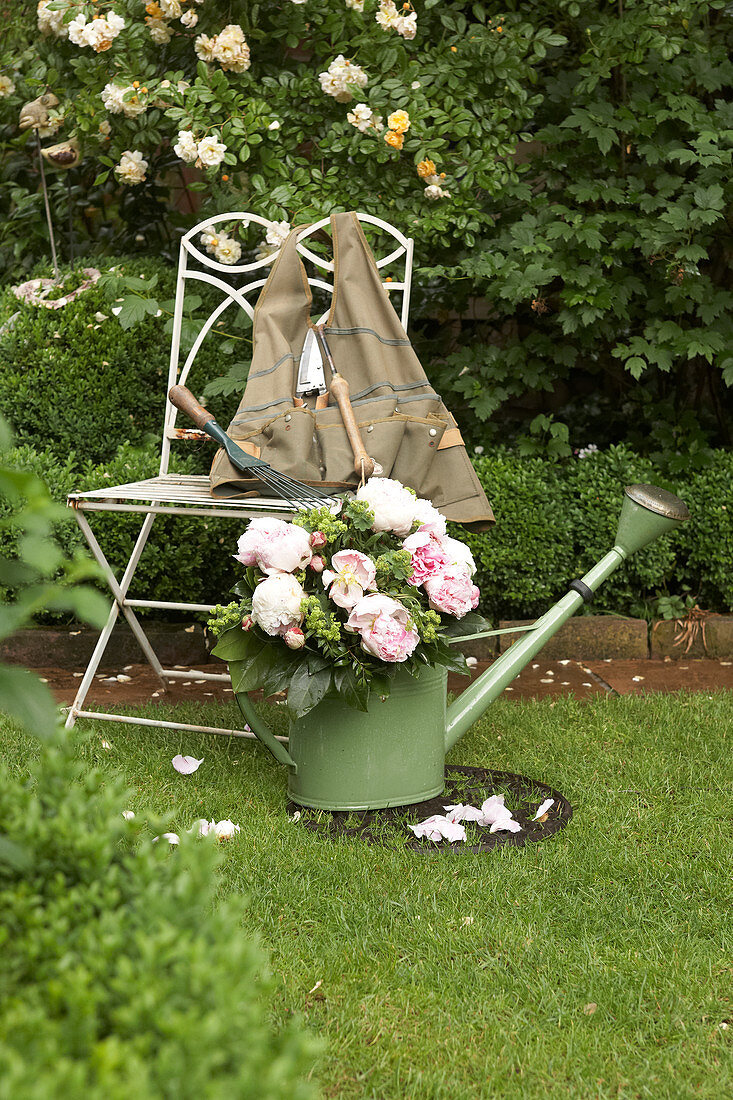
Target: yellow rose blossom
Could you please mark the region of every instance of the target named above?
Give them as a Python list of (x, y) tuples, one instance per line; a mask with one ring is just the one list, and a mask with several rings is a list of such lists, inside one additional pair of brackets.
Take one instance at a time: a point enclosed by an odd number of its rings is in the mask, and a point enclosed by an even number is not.
[(396, 149), (401, 150), (404, 142), (404, 137), (403, 133), (394, 131), (390, 129), (384, 134), (384, 139), (387, 144)]
[(420, 162), (417, 166), (417, 173), (420, 178), (424, 178), (436, 174), (436, 165), (432, 160), (427, 159)]
[(399, 134), (404, 134), (410, 127), (410, 121), (408, 113), (403, 110), (397, 110), (388, 116), (387, 123), (389, 129)]

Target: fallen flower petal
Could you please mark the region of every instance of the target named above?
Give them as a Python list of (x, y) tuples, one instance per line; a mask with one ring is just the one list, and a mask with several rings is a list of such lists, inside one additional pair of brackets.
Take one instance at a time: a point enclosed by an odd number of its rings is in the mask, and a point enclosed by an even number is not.
[(180, 841), (178, 834), (170, 832), (166, 832), (160, 836), (153, 837), (153, 843), (154, 843), (161, 839), (167, 840), (171, 846), (179, 845)]
[(219, 841), (230, 839), (240, 832), (240, 826), (233, 823), (229, 818), (216, 823), (213, 827), (213, 831)]
[(123, 810), (122, 813), (123, 818), (128, 821), (133, 820), (135, 816), (134, 812), (130, 810)]
[(214, 820), (208, 821), (202, 818), (203, 819), (197, 819), (187, 831), (190, 835), (194, 835), (198, 838), (207, 836), (215, 826)]
[(483, 815), (482, 810), (466, 804), (459, 804), (452, 806), (445, 806), (446, 813), (452, 822), (459, 822), (464, 820), (479, 821)]
[(532, 820), (535, 821), (539, 820), (554, 804), (555, 799), (546, 799), (539, 807), (535, 816)]
[(423, 837), (435, 841), (446, 839), (452, 843), (466, 840), (465, 827), (444, 816), (435, 815), (420, 823), (408, 826), (416, 837)]
[(203, 759), (197, 759), (191, 756), (177, 754), (172, 760), (172, 764), (175, 770), (184, 775), (190, 774), (196, 771), (203, 762)]

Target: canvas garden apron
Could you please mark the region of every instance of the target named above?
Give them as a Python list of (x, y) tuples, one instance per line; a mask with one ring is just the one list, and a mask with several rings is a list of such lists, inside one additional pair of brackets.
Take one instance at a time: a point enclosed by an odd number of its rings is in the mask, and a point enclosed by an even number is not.
[[(456, 422), (430, 384), (388, 297), (356, 214), (351, 212), (331, 215), (334, 262), (334, 292), (324, 331), (337, 369), (349, 383), (352, 406), (367, 451), (382, 467), (384, 476), (398, 480), (432, 502), (449, 519), (481, 530), (493, 522), (493, 513), (470, 462)], [(301, 226), (289, 234), (254, 307), (253, 357), (242, 400), (227, 432), (239, 445), (291, 478), (341, 491), (358, 488), (359, 479), (354, 470), (354, 456), (336, 403), (318, 409), (299, 404), (294, 397), (299, 360), (310, 322), (312, 295), (296, 245)], [(232, 466), (223, 450), (217, 452), (211, 470), (211, 490), (215, 496), (235, 496), (254, 491), (254, 483)], [(324, 364), (326, 386), (331, 382), (328, 367)]]

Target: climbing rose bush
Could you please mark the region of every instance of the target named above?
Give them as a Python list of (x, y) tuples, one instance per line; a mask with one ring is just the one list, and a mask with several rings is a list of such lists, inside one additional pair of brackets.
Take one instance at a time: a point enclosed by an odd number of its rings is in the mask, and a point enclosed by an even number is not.
[[(424, 242), (475, 233), (484, 219), (486, 196), (496, 196), (514, 172), (513, 154), (537, 107), (528, 74), (564, 39), (546, 26), (533, 27), (518, 13), (433, 2), (396, 4), (390, 0), (305, 0), (272, 5), (237, 5), (211, 0), (40, 0), (34, 18), (28, 16), (28, 49), (14, 48), (0, 55), (0, 116), (11, 125), (21, 104), (49, 88), (58, 98), (59, 139), (80, 142), (84, 166), (97, 165), (96, 186), (120, 186), (140, 194), (147, 188), (205, 189), (207, 213), (243, 205), (279, 223), (311, 219), (336, 204), (388, 216)], [(228, 264), (235, 249), (225, 249), (218, 258)]]

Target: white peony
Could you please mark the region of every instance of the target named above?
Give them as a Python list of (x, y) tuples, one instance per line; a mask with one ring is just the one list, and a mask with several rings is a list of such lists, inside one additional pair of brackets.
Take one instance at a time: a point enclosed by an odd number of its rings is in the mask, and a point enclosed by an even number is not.
[(0, 74), (0, 98), (12, 95), (15, 90), (15, 86), (12, 80), (7, 76), (3, 74)]
[(223, 160), (228, 147), (217, 140), (217, 135), (211, 135), (202, 139), (198, 144), (198, 156), (204, 166), (210, 167), (219, 165)]
[(452, 566), (460, 567), (466, 570), (471, 577), (476, 573), (476, 564), (470, 549), (467, 545), (460, 541), (446, 535), (440, 539), (440, 545), (449, 561)]
[[(121, 86), (111, 82), (105, 85), (100, 94), (107, 111), (114, 114), (123, 114), (128, 118), (134, 118), (145, 112), (147, 106), (142, 103), (137, 95), (133, 85)], [(123, 97), (129, 93), (133, 93), (127, 100)]]
[(380, 477), (373, 477), (357, 490), (356, 498), (368, 504), (374, 513), (375, 518), (371, 529), (375, 532), (390, 531), (401, 537), (408, 535), (412, 528), (415, 517), (416, 497), (397, 480)]
[(178, 132), (178, 141), (174, 146), (174, 152), (179, 158), (188, 163), (194, 163), (198, 156), (198, 144), (191, 130), (182, 130)]
[(291, 628), (301, 625), (303, 618), (300, 606), (306, 594), (302, 587), (292, 574), (282, 573), (275, 573), (269, 576), (256, 587), (252, 602), (252, 620), (270, 636), (283, 635)]
[(427, 500), (423, 498), (416, 498), (415, 502), (414, 519), (422, 526), (428, 526), (433, 533), (442, 536), (446, 534), (447, 528), (447, 523), (445, 517)]
[(115, 166), (114, 170), (121, 182), (132, 185), (139, 184), (145, 180), (145, 174), (149, 163), (144, 158), (142, 152), (138, 150), (126, 150), (123, 153), (119, 164)]
[(332, 96), (340, 102), (349, 102), (353, 97), (353, 87), (364, 88), (368, 82), (368, 76), (360, 66), (347, 59), (341, 53), (331, 63), (326, 71), (319, 74), (319, 81), (325, 94)]

